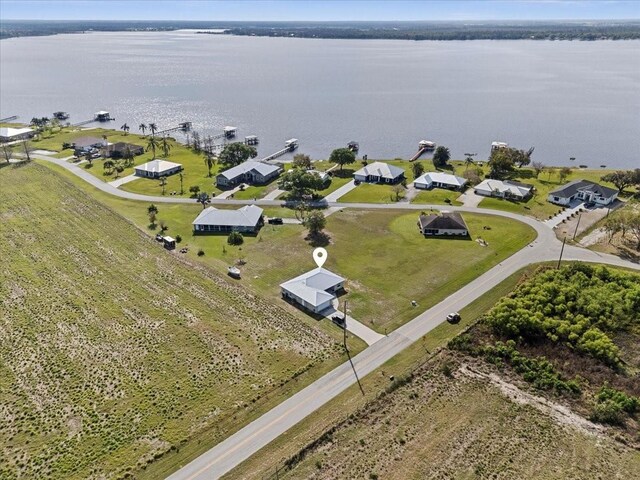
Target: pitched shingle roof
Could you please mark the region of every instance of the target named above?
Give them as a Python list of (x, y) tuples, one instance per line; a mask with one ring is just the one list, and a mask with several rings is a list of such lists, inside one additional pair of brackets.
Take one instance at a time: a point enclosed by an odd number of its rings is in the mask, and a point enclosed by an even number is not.
[(334, 287), (345, 280), (343, 278), (323, 268), (319, 267), (292, 279), (280, 285), (280, 287), (286, 290), (310, 304), (316, 307), (329, 300), (335, 296), (325, 291)]
[(252, 170), (256, 171), (260, 174), (265, 177), (278, 171), (280, 168), (279, 166), (267, 164), (262, 162), (249, 160), (222, 172), (219, 174), (229, 180), (231, 180)]
[(390, 164), (383, 162), (375, 162), (365, 166), (354, 173), (354, 175), (369, 176), (377, 176), (383, 178), (394, 179), (404, 174), (404, 170), (400, 168)]
[(445, 212), (440, 215), (433, 214), (427, 215), (422, 214), (419, 218), (420, 227), (424, 230), (426, 228), (431, 229), (454, 230), (468, 230), (467, 226), (461, 215), (456, 212), (449, 213)]
[(550, 195), (564, 198), (568, 198), (574, 195), (580, 191), (589, 191), (601, 196), (607, 198), (618, 192), (615, 189), (609, 188), (588, 180), (581, 180), (572, 181), (555, 190), (551, 191)]
[(181, 167), (181, 164), (176, 163), (161, 159), (156, 159), (135, 167), (134, 166), (134, 170), (138, 171), (143, 171), (157, 173), (161, 173), (175, 168), (176, 167)]
[(207, 225), (234, 226), (239, 226), (256, 227), (263, 213), (263, 209), (254, 205), (248, 205), (236, 210), (220, 209), (213, 207), (208, 207), (201, 212), (192, 223), (194, 225)]
[(414, 183), (422, 184), (420, 183), (429, 184), (434, 182), (451, 185), (461, 187), (467, 183), (466, 179), (454, 175), (441, 172), (428, 172), (416, 179)]

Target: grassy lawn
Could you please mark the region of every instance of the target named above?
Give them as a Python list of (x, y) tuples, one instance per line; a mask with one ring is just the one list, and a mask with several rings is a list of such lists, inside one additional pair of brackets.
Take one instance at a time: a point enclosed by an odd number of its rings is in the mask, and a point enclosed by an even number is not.
[(393, 186), (389, 185), (375, 184), (362, 183), (345, 195), (344, 195), (338, 199), (339, 202), (350, 203), (394, 203), (394, 197)]
[[(3, 317), (0, 321), (0, 404), (4, 405), (3, 427), (0, 431), (0, 471), (10, 478), (114, 478), (130, 472), (136, 477), (159, 478), (155, 468), (172, 469), (213, 445), (343, 361), (340, 332), (327, 322), (318, 322), (264, 298), (208, 268), (166, 251), (111, 209), (74, 187), (73, 183), (36, 163), (0, 169), (0, 255), (6, 259), (0, 289)], [(117, 198), (110, 205), (137, 214), (138, 209)], [(350, 337), (353, 348), (358, 352), (363, 343)]]
[(490, 208), (507, 211), (532, 216), (541, 219), (546, 219), (550, 216), (554, 215), (561, 211), (561, 207), (547, 202), (547, 195), (553, 190), (573, 180), (583, 179), (593, 181), (614, 188), (615, 186), (600, 180), (601, 177), (610, 171), (606, 170), (598, 170), (576, 169), (569, 175), (565, 181), (561, 182), (557, 173), (548, 174), (544, 172), (536, 179), (533, 170), (525, 168), (516, 171), (514, 177), (515, 180), (535, 185), (536, 191), (534, 196), (525, 202), (515, 202), (493, 198), (487, 198), (481, 201), (478, 207), (485, 208)]
[(437, 204), (446, 204), (456, 206), (462, 205), (462, 203), (456, 200), (462, 192), (445, 190), (444, 189), (435, 188), (431, 190), (420, 191), (412, 201), (412, 203)]
[[(464, 215), (474, 239), (481, 235), (490, 245), (483, 247), (471, 240), (424, 238), (418, 233), (416, 224), (418, 212), (392, 211), (351, 211), (346, 209), (327, 218), (327, 231), (332, 241), (327, 247), (329, 257), (326, 266), (349, 280), (347, 298), (354, 317), (381, 332), (390, 331), (448, 295), (529, 243), (536, 235), (530, 227), (512, 220), (484, 215)], [(239, 259), (244, 260), (243, 281), (270, 298), (279, 299), (279, 284), (314, 267), (311, 256), (313, 248), (305, 239), (306, 229), (298, 225), (265, 226), (257, 236), (245, 236), (245, 243), (240, 247), (227, 246), (226, 236), (209, 235), (193, 236), (191, 223), (201, 210), (200, 205), (159, 204), (158, 221), (166, 224), (170, 235), (183, 237), (180, 246), (188, 246), (187, 258), (204, 262), (222, 273)], [(103, 194), (73, 177), (72, 181), (90, 192), (150, 234), (157, 232), (149, 229), (145, 203), (116, 198)], [(274, 207), (266, 211), (268, 215), (294, 217), (294, 212), (288, 209)], [(372, 252), (387, 252), (372, 262)], [(196, 255), (200, 248), (206, 253), (201, 258)], [(419, 303), (418, 309), (411, 306), (412, 299)], [(438, 262), (431, 262), (428, 258), (437, 258)]]

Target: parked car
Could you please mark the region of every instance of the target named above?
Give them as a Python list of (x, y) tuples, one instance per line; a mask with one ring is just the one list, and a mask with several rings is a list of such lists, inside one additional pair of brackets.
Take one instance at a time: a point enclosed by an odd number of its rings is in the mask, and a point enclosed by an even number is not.
[(361, 184), (361, 181), (359, 180), (354, 180), (354, 185), (358, 186), (359, 185)]
[(269, 218), (268, 221), (269, 224), (278, 225), (282, 225), (283, 223), (283, 219), (279, 217), (272, 217), (274, 218)]
[(164, 240), (164, 238), (162, 234), (156, 234), (155, 239), (155, 240), (159, 242), (163, 242)]
[(333, 315), (331, 318), (332, 321), (339, 326), (344, 327), (345, 324), (344, 319), (341, 315)]
[(449, 314), (448, 314), (446, 318), (447, 322), (451, 323), (452, 324), (456, 324), (460, 322), (461, 318), (460, 314), (457, 312), (453, 312)]

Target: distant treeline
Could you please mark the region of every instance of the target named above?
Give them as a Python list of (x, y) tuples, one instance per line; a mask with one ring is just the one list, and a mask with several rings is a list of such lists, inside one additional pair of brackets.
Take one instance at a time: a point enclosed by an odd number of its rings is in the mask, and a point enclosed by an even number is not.
[(180, 29), (195, 29), (202, 33), (214, 33), (206, 30), (225, 29), (225, 34), (251, 36), (351, 39), (445, 40), (506, 40), (525, 39), (548, 40), (609, 40), (640, 39), (640, 21), (576, 22), (371, 22), (228, 22), (196, 21), (29, 21), (5, 20), (0, 27), (0, 38), (95, 31), (168, 31)]

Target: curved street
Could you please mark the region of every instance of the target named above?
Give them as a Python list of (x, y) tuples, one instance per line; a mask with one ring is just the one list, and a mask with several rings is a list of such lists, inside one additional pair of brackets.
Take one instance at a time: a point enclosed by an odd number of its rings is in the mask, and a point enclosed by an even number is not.
[[(395, 204), (378, 204), (329, 202), (323, 204), (329, 207), (363, 209), (395, 209), (420, 210), (431, 209), (479, 213), (502, 216), (523, 222), (534, 228), (538, 234), (536, 240), (466, 285), (436, 305), (416, 317), (367, 348), (353, 358), (353, 367), (361, 378), (379, 367), (444, 321), (448, 312), (461, 310), (513, 273), (533, 263), (558, 260), (562, 246), (552, 229), (536, 219), (508, 212), (478, 208), (403, 203)], [(199, 480), (219, 478), (320, 407), (357, 382), (350, 362), (345, 362), (223, 441), (170, 476), (169, 480)], [(141, 195), (122, 191), (100, 180), (76, 165), (42, 155), (33, 155), (37, 158), (60, 165), (104, 192), (127, 199), (162, 203), (193, 203), (194, 199), (172, 198)], [(640, 265), (612, 255), (602, 254), (573, 246), (565, 246), (563, 259), (607, 264), (640, 270)], [(269, 206), (281, 206), (283, 202), (275, 200), (259, 200), (253, 201), (213, 199), (212, 204), (238, 205), (253, 204)]]

